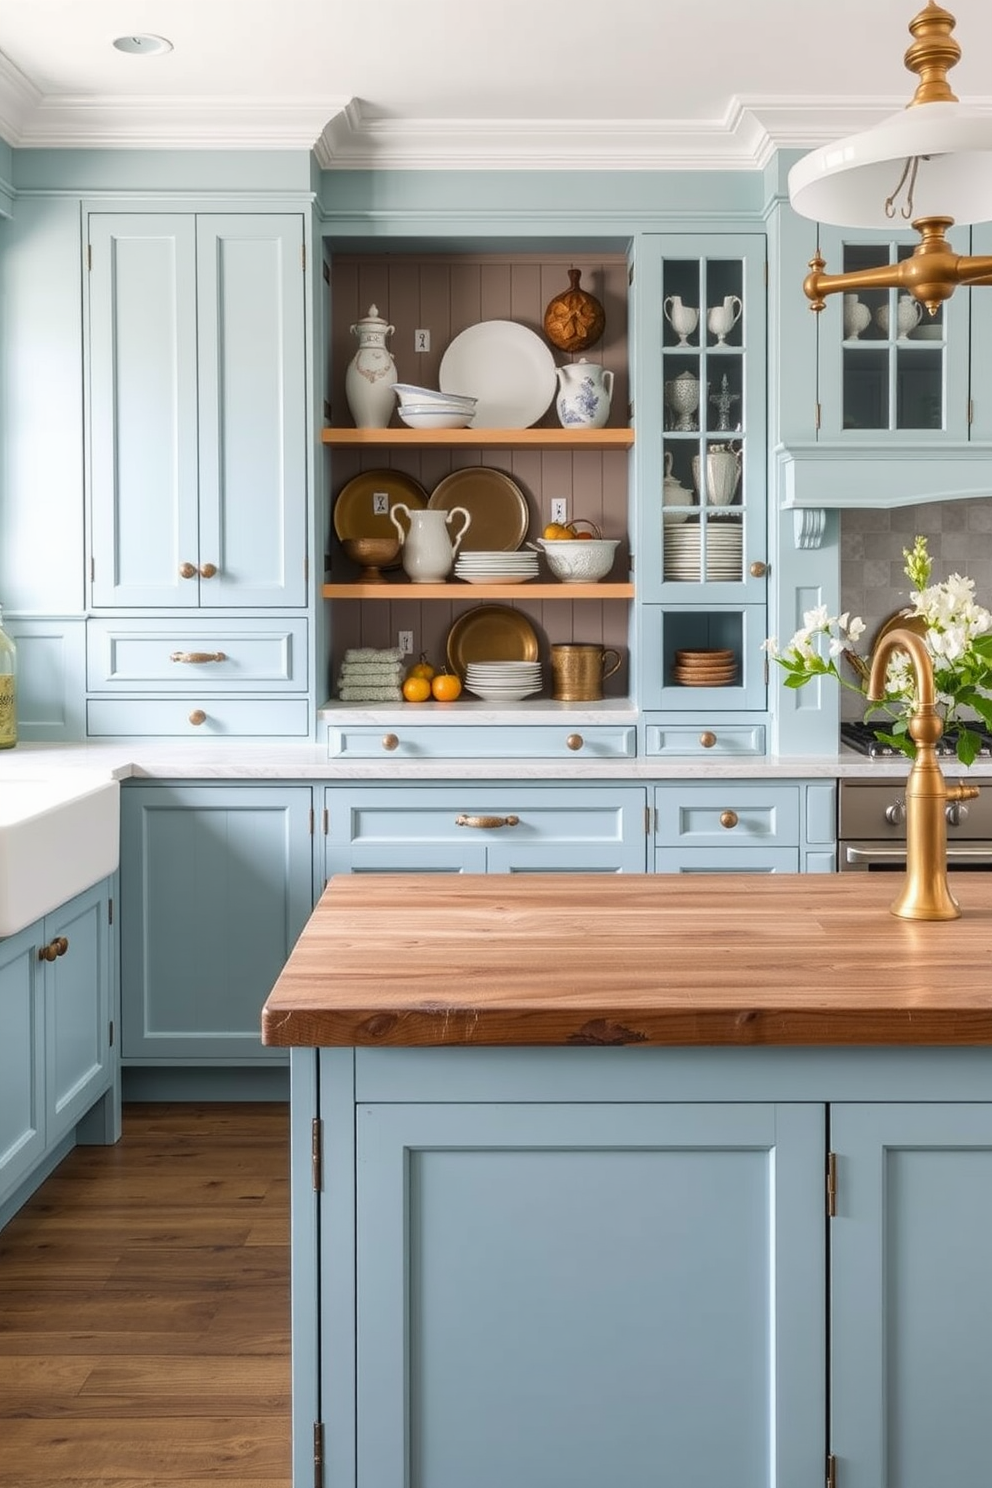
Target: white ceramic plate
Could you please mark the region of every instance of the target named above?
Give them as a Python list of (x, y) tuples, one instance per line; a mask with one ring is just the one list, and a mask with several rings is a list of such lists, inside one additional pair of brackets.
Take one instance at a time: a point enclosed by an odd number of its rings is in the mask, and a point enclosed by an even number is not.
[(471, 326), (454, 338), (443, 355), (439, 370), (439, 382), (442, 392), (477, 397), (473, 428), (529, 428), (546, 412), (555, 395), (557, 385), (554, 359), (549, 348), (539, 336), (518, 322), (491, 319)]

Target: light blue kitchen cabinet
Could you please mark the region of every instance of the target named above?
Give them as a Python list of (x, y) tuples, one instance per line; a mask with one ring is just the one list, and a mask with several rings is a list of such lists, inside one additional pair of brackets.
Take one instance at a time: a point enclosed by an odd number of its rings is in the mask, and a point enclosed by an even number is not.
[(654, 871), (682, 873), (833, 871), (836, 833), (834, 782), (739, 781), (730, 777), (722, 782), (668, 781), (654, 787)]
[(92, 607), (268, 608), (307, 604), (307, 446), (304, 223), (302, 214), (121, 213), (91, 210), (85, 222), (88, 253), (87, 362), (91, 536), (90, 601)]
[(847, 1488), (878, 1488), (883, 1483), (905, 1488), (974, 1488), (986, 1480), (992, 1451), (992, 1298), (988, 1262), (992, 1240), (992, 1106), (985, 1104), (879, 1104), (834, 1105), (831, 1112), (830, 1143), (836, 1155), (837, 1212), (830, 1225), (831, 1393), (831, 1442), (839, 1481)]
[[(109, 881), (84, 891), (39, 922), (0, 942), (0, 1012), (5, 1038), (0, 1059), (0, 1224), (4, 1223), (72, 1143), (75, 1127), (103, 1098), (114, 1099), (116, 1050), (114, 1029), (116, 976)], [(105, 1133), (112, 1132), (117, 1123), (112, 1112), (104, 1124)]]
[(122, 843), (122, 1055), (125, 1065), (227, 1065), (285, 1062), (282, 1051), (261, 1048), (260, 1010), (312, 908), (311, 790), (309, 786), (127, 785), (121, 791)]
[(324, 796), (324, 876), (354, 872), (645, 872), (646, 799), (643, 787), (595, 784), (578, 787), (532, 783), (466, 781), (456, 785), (433, 787), (407, 781), (385, 786), (327, 786)]

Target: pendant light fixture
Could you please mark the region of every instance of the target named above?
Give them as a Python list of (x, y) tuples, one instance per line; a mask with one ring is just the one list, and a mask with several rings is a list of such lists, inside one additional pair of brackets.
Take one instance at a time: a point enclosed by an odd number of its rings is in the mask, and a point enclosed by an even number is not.
[(913, 40), (904, 57), (906, 67), (920, 78), (915, 94), (906, 109), (868, 130), (820, 148), (796, 163), (789, 173), (790, 202), (797, 213), (822, 223), (857, 228), (886, 228), (900, 218), (910, 222), (921, 238), (911, 256), (896, 263), (839, 274), (825, 274), (826, 265), (818, 247), (803, 287), (814, 311), (823, 310), (826, 296), (841, 291), (892, 288), (910, 294), (933, 314), (958, 286), (992, 285), (992, 258), (956, 255), (945, 237), (952, 224), (992, 221), (992, 116), (961, 104), (948, 83), (946, 72), (960, 60), (961, 46), (952, 38), (955, 16), (931, 0), (908, 24)]

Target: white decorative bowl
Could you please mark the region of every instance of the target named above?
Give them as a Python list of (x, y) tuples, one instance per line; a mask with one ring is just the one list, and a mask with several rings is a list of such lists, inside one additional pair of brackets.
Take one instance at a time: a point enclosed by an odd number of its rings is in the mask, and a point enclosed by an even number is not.
[(592, 582), (603, 578), (612, 568), (615, 552), (620, 540), (602, 539), (551, 540), (542, 538), (538, 540), (553, 575), (563, 582)]
[(473, 412), (456, 408), (446, 408), (441, 406), (401, 405), (397, 411), (402, 422), (412, 429), (454, 429), (467, 427), (472, 422)]
[(467, 395), (443, 392), (439, 390), (401, 383), (395, 383), (393, 390), (401, 407), (410, 405), (421, 406), (429, 406), (440, 404), (447, 408), (458, 407), (474, 413), (478, 399)]

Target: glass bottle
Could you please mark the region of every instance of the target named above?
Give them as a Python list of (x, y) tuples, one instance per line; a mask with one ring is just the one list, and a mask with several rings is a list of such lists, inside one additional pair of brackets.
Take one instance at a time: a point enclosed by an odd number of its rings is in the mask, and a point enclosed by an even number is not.
[(0, 749), (11, 748), (17, 744), (16, 703), (16, 648), (13, 641), (3, 628), (2, 608), (0, 608)]

